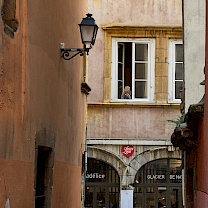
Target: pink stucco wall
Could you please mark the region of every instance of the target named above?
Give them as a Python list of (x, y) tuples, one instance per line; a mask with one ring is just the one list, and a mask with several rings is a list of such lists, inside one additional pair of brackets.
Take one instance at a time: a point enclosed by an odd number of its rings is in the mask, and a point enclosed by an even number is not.
[(196, 196), (197, 196), (196, 204), (196, 208), (206, 208), (208, 204), (208, 195), (206, 193), (198, 191)]
[(199, 132), (198, 143), (197, 156), (197, 160), (196, 185), (196, 193), (195, 198), (196, 196), (196, 203), (195, 201), (196, 208), (201, 208), (206, 207), (205, 204), (207, 205), (208, 195), (207, 193), (208, 189), (208, 163), (207, 152), (208, 146), (207, 141), (206, 134), (203, 134), (207, 131), (205, 125), (207, 119), (204, 116), (204, 123), (202, 119), (200, 123), (199, 124)]
[(171, 27), (182, 26), (182, 0), (170, 0), (172, 1), (159, 0), (155, 1), (151, 0), (138, 0), (140, 1), (132, 0), (88, 0), (88, 11), (93, 14), (94, 18), (96, 19), (96, 23), (100, 28), (97, 37), (95, 45), (90, 52), (89, 61), (89, 85), (91, 86), (92, 90), (88, 98), (89, 101), (102, 102), (103, 100), (103, 86), (104, 82), (103, 78), (105, 63), (104, 64), (106, 54), (104, 54), (105, 49), (104, 46), (105, 41), (104, 32), (102, 29), (103, 26), (166, 26)]
[[(197, 195), (196, 202), (196, 207), (199, 208), (203, 208), (207, 206), (208, 202), (208, 155), (207, 151), (208, 147), (208, 127), (207, 129), (208, 123), (208, 104), (207, 106), (208, 100), (208, 94), (207, 92), (208, 80), (206, 76), (205, 83), (205, 95), (204, 116), (204, 120), (201, 131), (198, 144), (199, 145), (198, 149), (197, 168), (197, 192), (196, 197)], [(206, 52), (205, 50), (206, 55), (205, 60), (206, 58), (205, 73), (206, 75), (208, 71), (208, 44), (207, 46), (208, 40), (208, 21), (206, 21)], [(206, 13), (208, 10), (208, 1), (206, 1)], [(206, 20), (208, 20), (208, 17), (206, 17)]]
[(177, 118), (179, 112), (178, 108), (174, 109), (167, 107), (159, 107), (161, 108), (144, 106), (142, 107), (114, 107), (96, 107), (92, 105), (88, 108), (88, 138), (118, 138), (141, 139), (149, 139), (170, 140), (171, 135), (175, 127), (175, 124), (167, 120), (173, 120)]

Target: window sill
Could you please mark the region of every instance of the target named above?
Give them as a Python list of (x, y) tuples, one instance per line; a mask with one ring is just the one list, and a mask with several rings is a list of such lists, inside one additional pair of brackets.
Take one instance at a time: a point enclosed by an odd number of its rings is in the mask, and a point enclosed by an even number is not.
[(181, 104), (181, 101), (168, 101), (169, 104)]
[(91, 107), (117, 107), (121, 108), (126, 107), (126, 108), (133, 107), (154, 108), (165, 108), (163, 107), (171, 108), (169, 107), (173, 108), (180, 109), (180, 103), (158, 103), (142, 102), (138, 102), (133, 101), (135, 102), (107, 102), (103, 103), (99, 102), (88, 102), (88, 106)]
[(142, 104), (144, 103), (145, 104), (155, 104), (155, 101), (154, 100), (142, 99), (144, 100), (140, 99), (114, 99), (116, 100), (111, 100), (110, 103), (136, 103), (139, 104), (137, 103)]

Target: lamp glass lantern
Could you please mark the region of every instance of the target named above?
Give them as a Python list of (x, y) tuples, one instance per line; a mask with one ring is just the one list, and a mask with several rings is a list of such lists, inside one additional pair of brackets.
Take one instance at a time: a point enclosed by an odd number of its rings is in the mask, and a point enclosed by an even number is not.
[[(70, 60), (71, 59), (79, 54), (81, 55), (79, 56), (83, 56), (85, 52), (86, 52), (88, 56), (89, 51), (95, 43), (96, 38), (98, 29), (98, 27), (95, 23), (95, 21), (93, 17), (92, 19), (92, 14), (89, 14), (88, 12), (87, 17), (83, 18), (81, 23), (79, 24), (80, 28), (81, 39), (83, 44), (83, 48), (65, 48), (65, 43), (61, 43), (60, 45), (61, 53), (61, 57), (66, 60)], [(72, 52), (76, 54), (70, 56), (71, 51)]]
[(93, 44), (94, 46), (95, 40), (97, 35), (98, 27), (95, 23), (95, 21), (93, 17), (92, 19), (92, 14), (89, 14), (88, 12), (87, 17), (83, 18), (82, 22), (79, 24), (80, 28), (80, 32), (83, 45), (84, 45), (84, 49), (86, 49), (87, 53), (92, 47)]

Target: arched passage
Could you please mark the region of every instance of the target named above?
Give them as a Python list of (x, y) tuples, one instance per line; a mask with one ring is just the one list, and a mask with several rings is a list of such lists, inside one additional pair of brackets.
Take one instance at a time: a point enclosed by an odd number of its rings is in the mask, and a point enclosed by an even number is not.
[(153, 208), (151, 207), (160, 208), (164, 208), (162, 207), (171, 208), (182, 208), (182, 164), (181, 159), (175, 159), (168, 158), (164, 159), (160, 159), (154, 160), (143, 165), (137, 173), (135, 177), (134, 190), (134, 208)]
[(94, 158), (105, 162), (115, 168), (115, 169), (118, 173), (120, 177), (121, 188), (127, 188), (134, 183), (134, 179), (137, 172), (143, 165), (147, 163), (157, 159), (168, 158), (181, 158), (181, 151), (178, 149), (171, 149), (171, 151), (169, 151), (169, 147), (167, 146), (163, 147), (159, 147), (153, 148), (140, 154), (136, 156), (128, 163), (127, 163), (114, 152), (110, 152), (109, 150), (103, 148), (92, 146), (88, 146), (88, 157)]
[[(181, 158), (181, 152), (180, 150), (168, 151), (168, 147), (157, 148), (151, 149), (142, 153), (142, 154), (137, 155), (129, 164), (129, 165), (126, 169), (127, 174), (124, 175), (123, 180), (124, 181), (123, 184), (124, 184), (126, 180), (127, 185), (135, 183), (134, 182), (135, 175), (140, 168), (147, 163), (158, 159), (173, 158)], [(126, 176), (126, 179), (125, 178)]]
[(118, 156), (116, 154), (105, 149), (100, 148), (96, 147), (89, 146), (87, 151), (88, 157), (103, 161), (107, 163), (113, 167), (115, 168), (115, 169), (118, 173), (121, 176), (128, 165)]
[(109, 207), (113, 207), (118, 208), (119, 203), (120, 187), (120, 179), (118, 174), (116, 170), (111, 166), (103, 161), (92, 158), (88, 158), (87, 170), (86, 174), (85, 195), (85, 207), (88, 208)]

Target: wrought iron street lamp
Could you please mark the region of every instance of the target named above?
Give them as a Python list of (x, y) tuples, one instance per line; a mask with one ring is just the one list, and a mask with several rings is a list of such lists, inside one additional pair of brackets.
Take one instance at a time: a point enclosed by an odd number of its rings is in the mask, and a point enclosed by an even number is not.
[[(92, 19), (92, 14), (89, 14), (88, 12), (87, 17), (83, 18), (81, 23), (79, 24), (80, 28), (80, 32), (83, 45), (83, 48), (65, 48), (65, 43), (61, 43), (60, 47), (61, 49), (61, 57), (65, 59), (65, 60), (69, 60), (76, 56), (76, 55), (80, 54), (80, 56), (83, 56), (85, 52), (86, 52), (88, 56), (89, 51), (95, 43), (98, 27), (95, 23), (95, 21), (93, 17)], [(75, 52), (75, 54), (71, 56), (70, 57), (70, 52)]]

